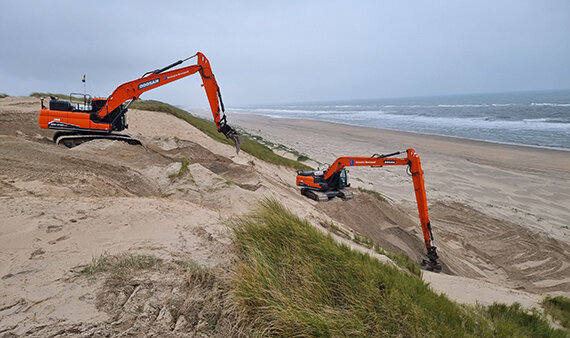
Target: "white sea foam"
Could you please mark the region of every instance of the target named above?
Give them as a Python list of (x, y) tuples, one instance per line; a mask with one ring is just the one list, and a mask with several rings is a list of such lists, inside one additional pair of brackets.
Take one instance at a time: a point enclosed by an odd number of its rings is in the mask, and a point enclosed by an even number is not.
[(543, 106), (560, 107), (570, 107), (570, 103), (533, 103), (535, 102), (531, 103), (531, 106)]
[(531, 119), (523, 119), (524, 122), (551, 122), (551, 120), (547, 118), (535, 118)]
[(440, 104), (436, 106), (438, 107), (445, 108), (455, 108), (474, 107), (489, 107), (489, 105), (487, 104)]

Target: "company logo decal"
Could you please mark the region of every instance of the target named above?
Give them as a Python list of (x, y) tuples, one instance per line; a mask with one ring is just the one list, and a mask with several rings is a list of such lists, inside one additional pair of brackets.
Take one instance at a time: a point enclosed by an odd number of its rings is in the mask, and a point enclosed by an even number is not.
[(155, 79), (141, 83), (139, 84), (138, 89), (140, 90), (147, 87), (151, 86), (160, 82), (160, 78), (156, 78), (158, 79)]
[(354, 160), (352, 159), (349, 160), (349, 165), (352, 166), (354, 165)]
[(170, 78), (170, 79), (189, 73), (189, 71), (187, 70), (170, 76), (165, 76), (164, 79), (165, 81)]
[(54, 120), (49, 122), (48, 124), (48, 128), (54, 129), (61, 128), (79, 128), (79, 126), (77, 125), (56, 121), (60, 119), (56, 119)]

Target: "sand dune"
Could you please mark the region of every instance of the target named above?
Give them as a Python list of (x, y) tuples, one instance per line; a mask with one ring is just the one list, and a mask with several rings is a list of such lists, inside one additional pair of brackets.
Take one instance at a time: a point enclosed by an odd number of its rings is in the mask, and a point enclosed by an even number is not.
[[(122, 334), (136, 328), (150, 334), (169, 328), (179, 337), (190, 328), (207, 330), (198, 319), (218, 304), (207, 303), (208, 295), (219, 295), (217, 280), (231, 268), (233, 251), (230, 232), (224, 223), (233, 216), (249, 212), (261, 198), (275, 198), (323, 231), (322, 221), (333, 221), (339, 226), (372, 238), (389, 251), (402, 252), (419, 261), (423, 251), (410, 180), (404, 170), (359, 168), (349, 172), (354, 186), (377, 190), (390, 198), (384, 203), (356, 190), (354, 200), (317, 203), (301, 196), (294, 185), (295, 171), (266, 163), (214, 141), (181, 120), (167, 114), (132, 110), (129, 114), (129, 132), (143, 140), (144, 148), (111, 141), (93, 141), (71, 149), (55, 146), (50, 140), (51, 132), (37, 128), (38, 100), (27, 98), (0, 98), (0, 210), (3, 218), (0, 233), (0, 332), (44, 337), (59, 332)], [(569, 155), (565, 153), (365, 129), (303, 121), (276, 120), (232, 114), (232, 124), (305, 153), (319, 162), (328, 162), (341, 155), (366, 155), (414, 147), (422, 156), (435, 235), (446, 270), (440, 275), (423, 275), (436, 291), (447, 293), (453, 299), (466, 303), (519, 302), (526, 306), (536, 305), (543, 293), (570, 295), (568, 202)], [(162, 261), (154, 271), (134, 278), (131, 284), (117, 285), (105, 280), (77, 275), (77, 269), (105, 253), (113, 255), (127, 252), (153, 255)], [(189, 261), (216, 271), (207, 284), (211, 288), (185, 280), (182, 266)], [(190, 323), (172, 315), (171, 306), (195, 306), (196, 322)], [(182, 158), (189, 159), (189, 174), (178, 176)], [(348, 239), (333, 235), (358, 250), (368, 251)]]

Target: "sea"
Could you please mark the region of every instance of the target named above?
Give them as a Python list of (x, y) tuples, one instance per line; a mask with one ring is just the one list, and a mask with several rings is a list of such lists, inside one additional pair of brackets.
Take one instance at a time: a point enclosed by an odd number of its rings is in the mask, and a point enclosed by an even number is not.
[(275, 118), (306, 119), (353, 125), (447, 136), (501, 143), (563, 150), (570, 151), (570, 90), (552, 91), (424, 97), (368, 100), (352, 100), (309, 103), (231, 107), (231, 111), (237, 113), (258, 114)]

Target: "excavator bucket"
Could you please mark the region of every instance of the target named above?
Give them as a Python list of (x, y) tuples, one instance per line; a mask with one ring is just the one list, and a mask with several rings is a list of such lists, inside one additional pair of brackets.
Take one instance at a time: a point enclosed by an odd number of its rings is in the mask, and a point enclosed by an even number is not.
[(243, 141), (242, 137), (241, 136), (237, 131), (225, 123), (225, 115), (222, 120), (223, 124), (219, 128), (219, 132), (223, 133), (224, 134), (226, 138), (230, 139), (234, 142), (236, 149), (236, 154), (239, 154)]
[(436, 261), (430, 260), (422, 260), (421, 265), (420, 263), (420, 268), (423, 270), (434, 272), (441, 272), (442, 268), (440, 264)]
[(225, 136), (233, 141), (235, 145), (236, 149), (236, 154), (239, 154), (243, 141), (242, 137), (238, 133), (233, 130), (232, 131), (232, 132), (227, 133)]
[(422, 260), (420, 267), (423, 270), (435, 272), (441, 272), (442, 268), (441, 264), (438, 262), (439, 256), (437, 255), (436, 248), (435, 246), (431, 246), (428, 250), (426, 257), (427, 259)]

